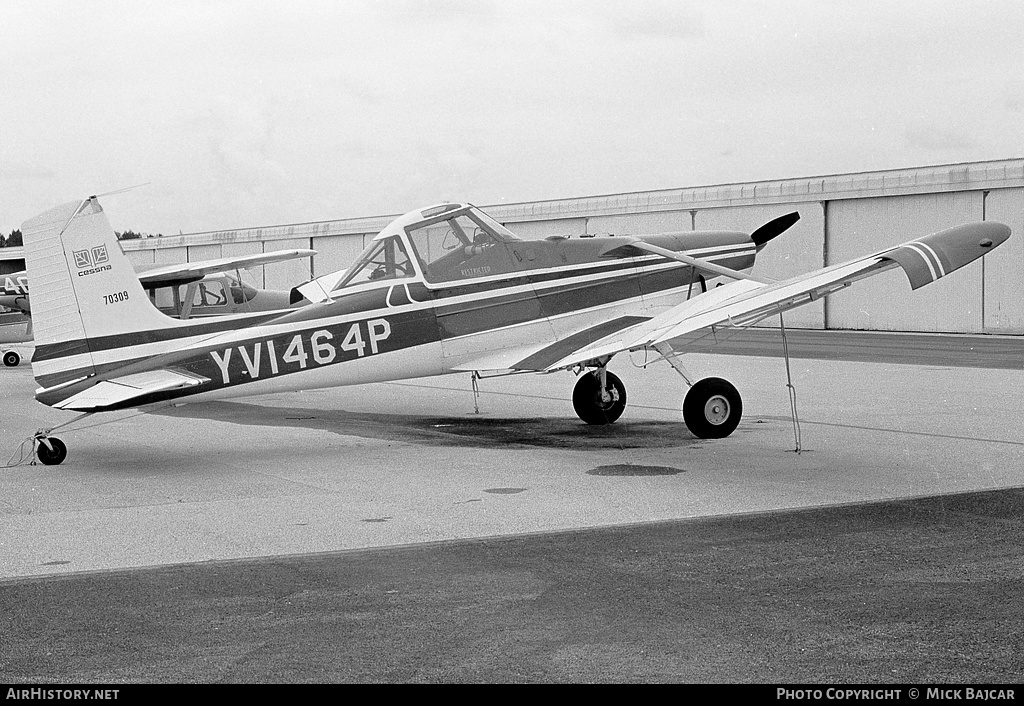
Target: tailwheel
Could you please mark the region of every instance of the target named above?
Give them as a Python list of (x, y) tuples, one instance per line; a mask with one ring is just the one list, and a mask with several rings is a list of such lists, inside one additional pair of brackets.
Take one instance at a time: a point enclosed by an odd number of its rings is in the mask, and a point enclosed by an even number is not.
[(55, 437), (46, 437), (44, 436), (37, 439), (36, 455), (40, 462), (45, 465), (59, 465), (64, 461), (67, 455), (67, 447), (61, 440)]
[(15, 367), (19, 365), (21, 359), (19, 354), (15, 351), (5, 351), (3, 354), (3, 362), (6, 367)]
[(605, 385), (603, 391), (601, 383), (601, 371), (595, 371), (581, 375), (573, 391), (573, 406), (580, 419), (590, 425), (603, 425), (615, 422), (623, 413), (626, 403), (626, 388), (619, 378), (610, 372), (604, 371)]
[(683, 402), (683, 415), (686, 426), (695, 436), (706, 439), (727, 437), (737, 428), (742, 414), (742, 400), (736, 388), (726, 380), (719, 378), (706, 378), (699, 381), (690, 388)]

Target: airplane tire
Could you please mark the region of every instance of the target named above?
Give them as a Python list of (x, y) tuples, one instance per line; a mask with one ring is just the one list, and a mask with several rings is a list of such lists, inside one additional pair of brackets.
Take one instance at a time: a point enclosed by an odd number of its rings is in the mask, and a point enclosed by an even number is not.
[(737, 427), (742, 415), (742, 400), (736, 388), (726, 380), (719, 378), (706, 378), (699, 381), (691, 387), (684, 399), (682, 410), (685, 424), (695, 436), (707, 439), (728, 437)]
[(66, 445), (59, 439), (52, 436), (47, 439), (52, 446), (52, 450), (40, 441), (36, 450), (36, 454), (40, 462), (45, 465), (59, 465), (64, 461), (67, 455), (67, 450)]
[(602, 400), (600, 389), (600, 379), (598, 373), (585, 373), (580, 377), (573, 391), (573, 406), (580, 419), (590, 425), (603, 425), (615, 422), (622, 414), (626, 405), (626, 388), (619, 378), (610, 372), (606, 373), (607, 392), (611, 395), (609, 400)]
[(15, 351), (6, 351), (3, 355), (3, 362), (5, 366), (10, 367), (15, 367), (19, 365), (21, 359), (19, 354)]

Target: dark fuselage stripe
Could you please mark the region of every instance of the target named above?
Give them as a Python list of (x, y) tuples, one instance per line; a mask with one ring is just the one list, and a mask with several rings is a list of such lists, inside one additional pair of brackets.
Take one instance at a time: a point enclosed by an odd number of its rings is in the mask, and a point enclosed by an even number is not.
[(171, 325), (167, 328), (84, 339), (78, 339), (37, 346), (32, 361), (37, 362), (56, 359), (89, 351), (97, 352), (119, 348), (176, 340), (203, 335), (210, 335), (222, 333), (245, 327), (262, 325), (281, 316), (281, 311), (268, 314), (240, 319), (232, 317), (210, 317), (189, 325), (179, 326)]

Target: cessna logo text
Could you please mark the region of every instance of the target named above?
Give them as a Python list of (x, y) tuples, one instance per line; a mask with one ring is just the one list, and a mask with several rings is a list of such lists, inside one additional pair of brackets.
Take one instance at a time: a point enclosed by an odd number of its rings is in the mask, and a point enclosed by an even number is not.
[(293, 335), (288, 335), (244, 344), (216, 351), (210, 351), (210, 356), (220, 371), (224, 385), (240, 382), (247, 378), (251, 379), (289, 373), (379, 353), (379, 344), (389, 338), (392, 332), (390, 322), (384, 318), (353, 323), (348, 323)]
[(79, 269), (78, 276), (84, 276), (111, 269), (111, 265), (106, 264), (109, 259), (106, 246), (104, 245), (83, 250), (73, 251), (73, 255), (75, 262), (75, 266)]

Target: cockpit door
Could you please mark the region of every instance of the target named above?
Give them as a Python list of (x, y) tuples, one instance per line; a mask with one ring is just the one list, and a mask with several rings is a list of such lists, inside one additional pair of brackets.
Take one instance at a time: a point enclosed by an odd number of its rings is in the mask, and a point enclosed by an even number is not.
[(513, 249), (520, 241), (498, 231), (473, 215), (469, 210), (463, 209), (406, 229), (424, 273), (427, 289), (435, 304), (435, 314), (444, 357), (451, 360), (554, 340), (551, 326), (541, 309), (531, 277), (532, 265)]

